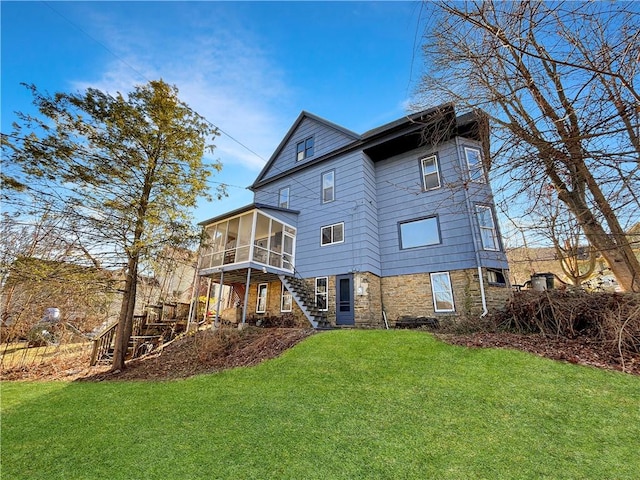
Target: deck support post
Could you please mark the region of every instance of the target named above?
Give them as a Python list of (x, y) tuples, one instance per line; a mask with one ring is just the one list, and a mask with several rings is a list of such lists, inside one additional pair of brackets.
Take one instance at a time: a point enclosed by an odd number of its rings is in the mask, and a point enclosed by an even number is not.
[(250, 266), (247, 270), (247, 274), (245, 288), (242, 310), (242, 323), (243, 327), (246, 322), (246, 315), (248, 299), (249, 289), (251, 274), (251, 268)]
[(203, 316), (203, 324), (206, 324), (206, 322), (208, 318), (208, 314), (210, 302), (210, 297), (212, 285), (212, 282), (211, 277), (207, 277), (208, 282), (207, 287), (207, 294), (204, 311)]
[(215, 319), (214, 320), (214, 328), (218, 327), (219, 323), (219, 316), (221, 300), (223, 286), (224, 284), (224, 270), (221, 270), (220, 282), (219, 285), (217, 302)]

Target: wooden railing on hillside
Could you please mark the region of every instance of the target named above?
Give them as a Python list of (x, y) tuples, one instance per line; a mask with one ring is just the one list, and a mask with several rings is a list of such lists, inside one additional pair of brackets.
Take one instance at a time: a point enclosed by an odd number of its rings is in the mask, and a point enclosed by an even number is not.
[(104, 330), (98, 337), (93, 340), (93, 346), (90, 363), (90, 366), (95, 366), (99, 360), (110, 359), (113, 353), (113, 345), (118, 324), (117, 322)]
[[(178, 311), (178, 304), (164, 304), (159, 307), (159, 311), (149, 310), (141, 315), (135, 315), (133, 319), (132, 331), (127, 352), (127, 359), (135, 358), (152, 350), (161, 344), (171, 340), (178, 334), (186, 330), (187, 324), (186, 319), (176, 318)], [(112, 360), (115, 347), (115, 338), (118, 321), (108, 327), (93, 340), (93, 347), (89, 366), (94, 366), (99, 362)]]
[[(117, 322), (106, 328), (98, 337), (93, 340), (93, 346), (90, 363), (90, 366), (95, 366), (99, 361), (110, 360), (112, 359), (118, 322)], [(146, 315), (135, 315), (133, 321), (132, 336), (138, 336), (142, 335), (146, 322)]]

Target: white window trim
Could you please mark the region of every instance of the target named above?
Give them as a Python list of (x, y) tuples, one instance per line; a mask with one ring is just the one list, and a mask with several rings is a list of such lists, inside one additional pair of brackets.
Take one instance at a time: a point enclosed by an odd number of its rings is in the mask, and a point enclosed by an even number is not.
[[(281, 300), (281, 312), (285, 313), (288, 312), (292, 312), (293, 298), (291, 292), (287, 290), (283, 283), (282, 287)], [(285, 295), (286, 297), (288, 293), (289, 304), (289, 308), (285, 310)]]
[[(480, 233), (480, 238), (483, 250), (490, 251), (500, 251), (500, 244), (497, 230), (496, 226), (496, 222), (493, 210), (490, 206), (477, 204), (475, 206), (476, 212), (476, 216)], [(491, 227), (483, 226), (480, 221), (479, 209), (485, 209), (489, 211), (489, 218), (491, 219), (492, 225)], [(492, 236), (495, 247), (487, 246), (484, 241), (483, 231), (490, 231)]]
[[(325, 300), (325, 305), (326, 307), (324, 309), (318, 308), (319, 311), (328, 311), (328, 294), (329, 286), (328, 277), (316, 277), (315, 280), (315, 297), (316, 307), (317, 305), (317, 299), (319, 295), (324, 296)], [(319, 293), (318, 290), (318, 280), (319, 280), (324, 278), (325, 282), (326, 288), (325, 292)]]
[[(422, 176), (423, 190), (426, 191), (434, 190), (440, 188), (441, 188), (441, 181), (440, 177), (438, 157), (436, 154), (434, 154), (421, 158), (420, 163), (421, 172)], [(437, 186), (431, 187), (427, 187), (425, 179), (424, 162), (432, 159), (435, 167), (435, 173), (437, 180)], [(432, 173), (428, 175), (434, 175)]]
[[(482, 159), (482, 152), (479, 148), (471, 147), (464, 147), (464, 152), (468, 170), (469, 177), (472, 182), (477, 183), (486, 183), (486, 175)], [(469, 162), (469, 157), (467, 153), (471, 151), (478, 153), (479, 163), (473, 167)], [(474, 178), (474, 171), (480, 171), (480, 175), (479, 178)]]
[[(335, 201), (336, 197), (336, 192), (335, 181), (336, 179), (335, 170), (330, 170), (322, 174), (321, 181), (321, 195), (322, 203), (330, 203)], [(326, 175), (331, 174), (333, 177), (331, 186), (332, 192), (332, 198), (329, 200), (325, 200), (325, 189), (324, 180)]]
[[(435, 272), (430, 274), (430, 278), (432, 294), (433, 303), (434, 311), (440, 313), (451, 312), (455, 312), (455, 301), (449, 272)], [(435, 283), (433, 280), (434, 275), (446, 275), (447, 280), (448, 284), (448, 292), (445, 292), (451, 295), (452, 303), (452, 309), (439, 309), (437, 306), (437, 293), (435, 287)]]
[[(322, 247), (344, 243), (345, 239), (345, 233), (344, 222), (339, 222), (334, 224), (323, 226), (321, 227), (320, 236), (320, 246)], [(323, 238), (322, 231), (327, 228), (331, 228), (331, 233), (332, 241), (328, 243), (322, 243)], [(343, 226), (342, 227), (342, 240), (338, 241), (333, 240), (334, 236), (333, 232), (335, 227), (339, 225)]]
[[(288, 210), (290, 203), (290, 187), (287, 186), (280, 189), (279, 188), (278, 197), (278, 207), (283, 208), (287, 208)], [(282, 206), (281, 197), (282, 199), (282, 194), (285, 190), (287, 193), (287, 199), (286, 206)]]
[[(267, 311), (268, 293), (268, 284), (266, 283), (259, 283), (257, 289), (256, 309), (256, 313), (264, 313)], [(259, 311), (260, 301), (261, 297), (260, 296), (261, 287), (263, 287), (264, 285), (265, 295), (264, 309)]]

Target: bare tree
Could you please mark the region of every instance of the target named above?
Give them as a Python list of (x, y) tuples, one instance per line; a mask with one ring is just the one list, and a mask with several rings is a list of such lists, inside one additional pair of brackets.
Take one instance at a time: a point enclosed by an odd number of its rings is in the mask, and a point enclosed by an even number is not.
[(492, 125), (492, 150), (493, 174), (502, 176), (512, 198), (520, 194), (539, 195), (549, 186), (576, 219), (589, 242), (605, 258), (622, 289), (640, 292), (640, 264), (631, 247), (625, 229), (637, 221), (640, 193), (640, 97), (638, 91), (640, 60), (640, 6), (632, 2), (478, 2), (433, 3), (434, 14), (426, 28), (424, 51), (428, 70), (421, 85), (421, 105), (451, 101), (470, 109), (480, 108), (488, 114)]
[(574, 286), (578, 286), (590, 278), (596, 268), (597, 253), (593, 247), (585, 241), (584, 234), (576, 219), (567, 210), (565, 205), (552, 195), (553, 191), (550, 187), (546, 198), (540, 198), (538, 203), (542, 205), (537, 224), (541, 235), (546, 236), (552, 243), (560, 266), (564, 274)]
[(61, 310), (63, 322), (72, 324), (77, 331), (87, 332), (104, 322), (108, 318), (114, 299), (114, 277), (108, 272), (97, 267), (93, 260), (81, 246), (70, 228), (69, 219), (43, 207), (44, 213), (40, 216), (26, 219), (4, 212), (0, 221), (0, 228), (3, 244), (0, 256), (0, 298), (2, 333), (2, 340), (12, 340), (26, 336), (30, 329), (42, 319), (46, 308), (55, 307)]

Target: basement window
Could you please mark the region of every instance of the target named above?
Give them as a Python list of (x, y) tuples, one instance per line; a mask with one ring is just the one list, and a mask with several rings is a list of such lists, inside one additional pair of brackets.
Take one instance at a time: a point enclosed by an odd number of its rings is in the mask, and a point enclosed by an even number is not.
[(316, 308), (321, 311), (328, 311), (328, 277), (316, 277), (315, 282), (315, 302)]
[(282, 285), (281, 308), (281, 312), (291, 312), (292, 310), (292, 294), (287, 289), (284, 285)]
[(506, 278), (503, 270), (499, 269), (487, 269), (487, 276), (489, 284), (500, 286), (506, 286)]
[(454, 312), (455, 310), (452, 287), (449, 272), (430, 273), (434, 310), (436, 312)]
[(264, 283), (258, 285), (257, 298), (256, 313), (265, 313), (267, 306), (267, 292), (268, 284)]

